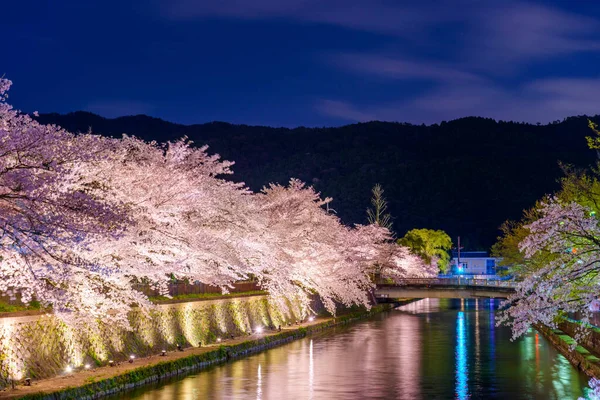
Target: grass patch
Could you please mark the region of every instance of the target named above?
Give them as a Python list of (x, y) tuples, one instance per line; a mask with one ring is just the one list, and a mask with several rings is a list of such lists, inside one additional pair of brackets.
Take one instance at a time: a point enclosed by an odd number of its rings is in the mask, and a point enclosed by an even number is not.
[(28, 305), (24, 305), (20, 304), (18, 305), (10, 304), (4, 301), (0, 300), (0, 313), (10, 313), (24, 311), (36, 310), (40, 310), (41, 306), (39, 302), (33, 301)]
[(265, 291), (248, 291), (246, 292), (241, 292), (224, 294), (218, 293), (189, 294), (175, 295), (170, 298), (163, 296), (153, 296), (148, 298), (153, 302), (159, 304), (162, 303), (166, 303), (182, 301), (201, 300), (215, 299), (224, 298), (241, 297), (257, 295), (265, 295), (268, 293)]

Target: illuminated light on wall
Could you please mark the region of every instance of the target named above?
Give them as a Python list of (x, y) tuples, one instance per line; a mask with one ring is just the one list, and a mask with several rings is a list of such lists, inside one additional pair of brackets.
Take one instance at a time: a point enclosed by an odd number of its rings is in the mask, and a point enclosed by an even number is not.
[(73, 372), (73, 369), (70, 365), (66, 367), (65, 370), (66, 373), (69, 374)]
[(2, 324), (0, 327), (0, 354), (5, 354), (8, 360), (8, 367), (6, 371), (11, 379), (16, 380), (21, 380), (24, 376), (24, 366), (22, 365), (22, 361), (17, 361), (18, 359), (14, 346), (10, 344), (12, 336), (15, 332), (15, 326), (7, 321), (9, 319), (3, 319)]
[(159, 328), (161, 331), (163, 337), (167, 343), (172, 344), (175, 342), (176, 333), (175, 330), (175, 326), (176, 324), (173, 313), (171, 308), (167, 309), (161, 310), (162, 312), (158, 313), (157, 316), (159, 324)]
[(182, 330), (183, 335), (189, 343), (195, 343), (199, 341), (198, 331), (195, 327), (194, 321), (192, 317), (193, 313), (193, 307), (192, 303), (186, 303), (180, 310), (178, 314), (178, 320)]
[(227, 322), (228, 312), (226, 303), (222, 302), (221, 302), (215, 305), (215, 318), (220, 332), (225, 333), (228, 331)]
[(266, 326), (270, 325), (270, 319), (267, 304), (266, 302), (259, 302), (258, 307), (259, 314), (261, 322)]
[(272, 322), (275, 326), (279, 326), (284, 324), (285, 318), (282, 312), (281, 313), (281, 308), (279, 307), (271, 301), (269, 300), (267, 304), (269, 314)]
[(67, 325), (60, 321), (58, 327), (59, 331), (63, 337), (62, 341), (66, 346), (67, 357), (73, 365), (79, 366), (82, 365), (84, 357), (82, 346), (79, 340), (79, 336), (77, 332), (71, 327)]
[(149, 347), (154, 347), (156, 340), (156, 332), (152, 326), (152, 320), (148, 317), (143, 315), (139, 315), (138, 320), (138, 325), (137, 330), (144, 344), (145, 344)]
[[(159, 306), (147, 315), (134, 310), (129, 316), (133, 332), (127, 332), (100, 321), (88, 324), (82, 329), (68, 328), (52, 315), (28, 317), (27, 321), (14, 322), (9, 318), (0, 318), (0, 353), (7, 356), (8, 361), (4, 361), (7, 375), (16, 380), (23, 381), (26, 372), (34, 374), (39, 379), (65, 373), (65, 363), (75, 370), (93, 369), (94, 363), (86, 364), (91, 358), (100, 365), (107, 365), (110, 358), (119, 356), (124, 357), (113, 361), (113, 366), (118, 361), (127, 361), (134, 348), (137, 356), (160, 353), (161, 348), (168, 349), (184, 336), (189, 344), (208, 343), (211, 337), (213, 342), (218, 336), (224, 339), (225, 332), (229, 336), (233, 327), (243, 325), (246, 333), (256, 326), (254, 333), (259, 334), (266, 331), (262, 321), (266, 318), (269, 325), (273, 325), (276, 319), (287, 311), (300, 309), (300, 302), (296, 300), (289, 301), (279, 309), (279, 302), (271, 303), (263, 296), (244, 299), (228, 299)], [(23, 356), (18, 347), (14, 345), (15, 341), (31, 351)], [(40, 345), (61, 350), (51, 352), (37, 351)], [(299, 314), (291, 316), (293, 321), (302, 319)], [(144, 343), (143, 347), (134, 347)], [(285, 321), (278, 325), (285, 325)]]
[(245, 332), (249, 329), (250, 323), (248, 319), (248, 314), (243, 306), (246, 304), (236, 299), (230, 303), (229, 307), (231, 311), (231, 316), (236, 327), (240, 332)]
[(456, 374), (455, 372), (456, 380), (456, 398), (460, 400), (465, 400), (470, 397), (468, 387), (468, 375), (467, 352), (467, 337), (465, 317), (464, 312), (460, 311), (457, 316), (456, 333), (456, 349), (455, 354)]

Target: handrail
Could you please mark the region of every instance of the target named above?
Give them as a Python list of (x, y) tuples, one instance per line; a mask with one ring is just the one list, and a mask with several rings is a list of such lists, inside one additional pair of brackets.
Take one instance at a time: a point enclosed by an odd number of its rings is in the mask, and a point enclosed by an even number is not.
[(473, 286), (514, 288), (517, 286), (517, 282), (513, 281), (508, 281), (485, 279), (479, 279), (458, 277), (456, 278), (406, 278), (396, 279), (392, 284), (384, 281), (378, 281), (376, 286), (408, 286), (412, 285), (427, 286), (444, 286), (448, 287), (459, 286)]

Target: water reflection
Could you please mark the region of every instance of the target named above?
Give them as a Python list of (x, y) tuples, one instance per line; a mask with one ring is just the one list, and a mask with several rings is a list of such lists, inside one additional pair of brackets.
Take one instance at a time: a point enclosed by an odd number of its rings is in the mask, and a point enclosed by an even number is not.
[(339, 328), (250, 357), (210, 369), (201, 373), (158, 386), (126, 393), (112, 398), (145, 400), (202, 399), (374, 399), (388, 398), (412, 400), (419, 399), (576, 399), (587, 384), (586, 378), (580, 374), (539, 335), (533, 331), (515, 342), (510, 341), (511, 333), (506, 327), (495, 327), (494, 315), (498, 302), (482, 299), (430, 299), (416, 302), (389, 313), (377, 315), (364, 322)]
[(262, 381), (261, 364), (258, 365), (257, 378), (257, 397), (256, 395), (257, 400), (261, 400), (262, 398)]
[(463, 400), (469, 398), (468, 383), (467, 347), (466, 331), (465, 326), (465, 319), (464, 312), (460, 311), (457, 315), (456, 332), (456, 389), (456, 399)]
[[(408, 313), (415, 314), (419, 314), (436, 313), (440, 311), (440, 299), (434, 298), (427, 298), (409, 304), (398, 307), (396, 310), (401, 311)], [(447, 300), (446, 298), (442, 300)]]
[(309, 399), (312, 400), (314, 397), (314, 366), (313, 345), (313, 341), (311, 338), (310, 342), (309, 361)]

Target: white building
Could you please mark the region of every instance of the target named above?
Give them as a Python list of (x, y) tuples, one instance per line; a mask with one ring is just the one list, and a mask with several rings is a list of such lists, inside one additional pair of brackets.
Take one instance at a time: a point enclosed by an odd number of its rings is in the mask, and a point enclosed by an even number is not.
[(484, 278), (497, 275), (497, 265), (501, 259), (499, 258), (489, 256), (488, 252), (480, 251), (461, 251), (459, 260), (458, 252), (454, 251), (452, 253), (452, 258), (450, 262), (451, 272), (454, 275), (459, 275), (480, 276)]

